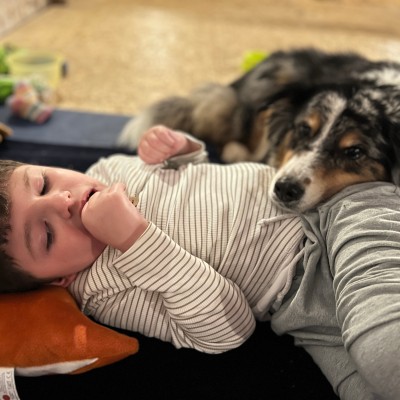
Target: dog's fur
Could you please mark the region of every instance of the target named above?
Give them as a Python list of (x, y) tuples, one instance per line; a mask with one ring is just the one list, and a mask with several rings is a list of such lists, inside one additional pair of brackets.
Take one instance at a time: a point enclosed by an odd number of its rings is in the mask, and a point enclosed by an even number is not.
[(284, 207), (297, 211), (310, 209), (350, 184), (379, 180), (400, 182), (400, 64), (392, 62), (373, 62), (355, 54), (330, 54), (311, 49), (303, 49), (294, 51), (273, 53), (256, 67), (230, 85), (209, 84), (197, 90), (186, 97), (171, 97), (155, 103), (128, 124), (120, 136), (119, 144), (136, 148), (140, 134), (153, 125), (160, 124), (184, 131), (213, 144), (219, 149), (222, 160), (226, 162), (245, 161), (265, 162), (278, 169), (269, 195)]

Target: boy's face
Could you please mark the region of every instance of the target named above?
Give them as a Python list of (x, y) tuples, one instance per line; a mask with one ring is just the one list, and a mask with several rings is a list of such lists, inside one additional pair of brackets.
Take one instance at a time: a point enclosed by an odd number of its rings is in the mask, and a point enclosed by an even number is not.
[(90, 266), (99, 256), (106, 246), (93, 237), (82, 224), (81, 213), (83, 207), (92, 193), (104, 189), (104, 185), (89, 176), (71, 170), (30, 165), (24, 165), (17, 168), (11, 175), (9, 188), (12, 207), (10, 218), (11, 231), (8, 237), (7, 252), (23, 270), (30, 272), (36, 278), (55, 279), (55, 283), (66, 286), (75, 278), (76, 273)]

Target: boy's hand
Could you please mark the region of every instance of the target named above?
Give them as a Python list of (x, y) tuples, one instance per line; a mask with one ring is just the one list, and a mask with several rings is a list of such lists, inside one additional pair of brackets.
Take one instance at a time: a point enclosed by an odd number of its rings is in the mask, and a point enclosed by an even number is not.
[(129, 249), (142, 234), (146, 230), (148, 223), (131, 202), (125, 192), (125, 185), (118, 183), (93, 194), (82, 210), (82, 222), (85, 227), (95, 238), (103, 243), (118, 249), (123, 252)]
[(198, 144), (191, 141), (182, 133), (172, 130), (164, 126), (160, 125), (152, 128), (145, 132), (142, 137), (138, 147), (138, 154), (141, 159), (148, 164), (154, 164), (161, 163), (174, 156), (191, 152), (200, 147)]

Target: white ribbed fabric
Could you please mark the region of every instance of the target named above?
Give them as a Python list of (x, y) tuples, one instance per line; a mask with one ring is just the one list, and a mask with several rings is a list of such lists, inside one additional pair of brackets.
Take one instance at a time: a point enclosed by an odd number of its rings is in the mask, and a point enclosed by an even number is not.
[[(100, 161), (87, 172), (106, 184), (118, 181), (124, 182), (130, 195), (137, 194), (139, 198), (138, 209), (151, 223), (140, 239), (124, 255), (109, 246), (92, 267), (82, 272), (69, 288), (81, 306), (83, 311), (104, 324), (139, 332), (145, 335), (172, 342), (176, 347), (189, 347), (211, 353), (221, 352), (237, 347), (247, 339), (254, 330), (255, 318), (267, 319), (269, 307), (278, 307), (282, 298), (289, 288), (296, 262), (301, 255), (302, 230), (299, 218), (285, 213), (270, 202), (267, 193), (274, 171), (266, 166), (252, 163), (231, 165), (189, 164), (173, 169), (145, 165), (136, 157), (117, 155)], [(190, 157), (176, 157), (175, 162), (203, 160), (205, 153), (200, 151)]]

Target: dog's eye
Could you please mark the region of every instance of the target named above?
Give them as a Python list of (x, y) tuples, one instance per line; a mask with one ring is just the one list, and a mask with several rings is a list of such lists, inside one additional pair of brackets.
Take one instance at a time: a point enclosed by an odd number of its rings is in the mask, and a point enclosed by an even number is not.
[(308, 123), (304, 122), (303, 122), (296, 126), (296, 128), (297, 134), (301, 137), (309, 137), (312, 132), (311, 126)]
[(344, 153), (346, 157), (351, 159), (353, 160), (357, 160), (363, 156), (364, 154), (364, 152), (362, 148), (357, 146), (354, 146), (344, 149)]

